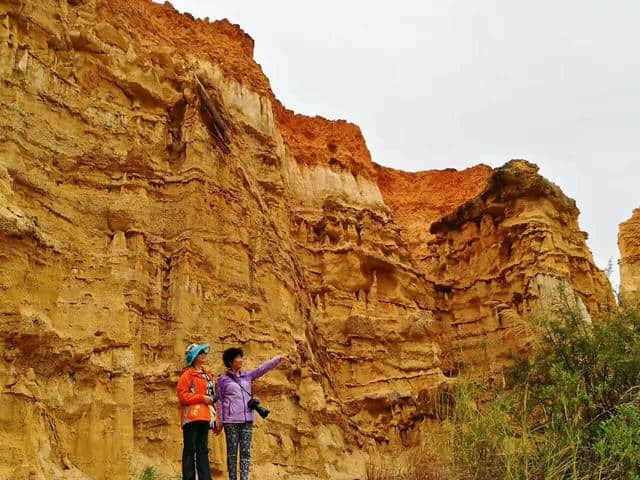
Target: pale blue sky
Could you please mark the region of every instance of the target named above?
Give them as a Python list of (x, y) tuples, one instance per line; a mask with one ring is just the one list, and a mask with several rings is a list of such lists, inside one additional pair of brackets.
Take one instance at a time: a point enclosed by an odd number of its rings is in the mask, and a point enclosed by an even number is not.
[[(438, 168), (463, 168), (482, 162), (497, 167), (512, 158), (525, 158), (540, 165), (542, 174), (561, 186), (579, 204), (581, 227), (590, 234), (589, 244), (597, 262), (604, 269), (609, 259), (618, 260), (617, 237), (618, 223), (630, 217), (633, 208), (640, 207), (640, 32), (640, 3), (636, 0), (566, 0), (560, 1), (484, 0), (368, 1), (362, 0), (311, 2), (279, 0), (174, 0), (175, 7), (199, 17), (226, 18), (240, 26), (255, 39), (255, 56), (271, 81), (273, 89), (286, 106), (300, 113), (346, 119), (361, 126), (375, 162), (410, 171)], [(618, 284), (617, 267), (612, 282)]]

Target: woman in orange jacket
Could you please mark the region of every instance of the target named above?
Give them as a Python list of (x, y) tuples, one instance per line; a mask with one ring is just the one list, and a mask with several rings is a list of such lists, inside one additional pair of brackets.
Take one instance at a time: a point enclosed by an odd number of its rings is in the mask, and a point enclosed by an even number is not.
[(208, 456), (208, 431), (212, 428), (217, 435), (221, 432), (215, 382), (214, 378), (204, 366), (204, 361), (210, 349), (208, 344), (201, 345), (191, 344), (185, 352), (185, 359), (186, 367), (183, 371), (178, 382), (177, 389), (178, 398), (180, 403), (180, 415), (184, 441), (182, 464), (182, 470), (183, 480), (195, 480), (197, 471), (199, 480), (212, 480)]

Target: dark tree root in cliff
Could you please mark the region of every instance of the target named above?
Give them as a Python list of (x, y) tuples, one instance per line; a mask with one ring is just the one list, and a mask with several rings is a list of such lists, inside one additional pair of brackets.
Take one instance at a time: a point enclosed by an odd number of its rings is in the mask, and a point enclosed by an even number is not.
[(216, 145), (227, 154), (231, 154), (230, 145), (230, 141), (227, 132), (229, 128), (209, 95), (197, 75), (194, 75), (197, 85), (197, 90), (201, 104), (201, 111), (206, 124), (215, 141)]

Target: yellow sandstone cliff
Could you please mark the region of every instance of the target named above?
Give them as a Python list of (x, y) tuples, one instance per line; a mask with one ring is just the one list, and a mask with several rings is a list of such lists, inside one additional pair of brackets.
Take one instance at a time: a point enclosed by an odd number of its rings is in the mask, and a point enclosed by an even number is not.
[[(496, 171), (483, 165), (464, 171), (401, 172), (374, 164), (358, 127), (348, 123), (296, 115), (279, 104), (253, 55), (253, 40), (228, 21), (198, 21), (147, 0), (2, 0), (0, 9), (0, 345), (0, 478), (121, 480), (139, 466), (154, 465), (176, 471), (182, 449), (175, 389), (185, 346), (193, 341), (212, 343), (211, 368), (220, 373), (219, 355), (228, 345), (244, 345), (251, 365), (283, 352), (296, 359), (293, 368), (276, 370), (258, 383), (257, 393), (274, 413), (255, 430), (254, 472), (259, 479), (363, 479), (366, 458), (421, 443), (433, 388), (455, 377), (463, 368), (478, 368), (492, 377), (514, 352), (526, 353), (532, 341), (525, 315), (554, 305), (562, 288), (587, 319), (596, 318), (614, 305), (609, 282), (593, 263), (574, 203), (525, 161), (512, 161)], [(213, 138), (196, 89), (197, 74), (229, 129), (229, 154)], [(211, 442), (214, 465), (221, 472), (223, 447), (220, 436)]]
[(621, 282), (620, 289), (621, 296), (625, 301), (636, 302), (640, 301), (640, 209), (635, 209), (631, 218), (621, 224), (618, 238), (618, 242), (621, 256), (620, 265)]

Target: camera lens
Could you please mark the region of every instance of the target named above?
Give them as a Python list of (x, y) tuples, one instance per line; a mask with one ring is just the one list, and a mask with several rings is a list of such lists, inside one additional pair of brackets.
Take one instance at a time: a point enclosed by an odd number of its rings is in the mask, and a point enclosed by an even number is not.
[(270, 412), (269, 409), (266, 408), (258, 405), (257, 407), (256, 405), (256, 410), (260, 416), (264, 419), (268, 416)]

